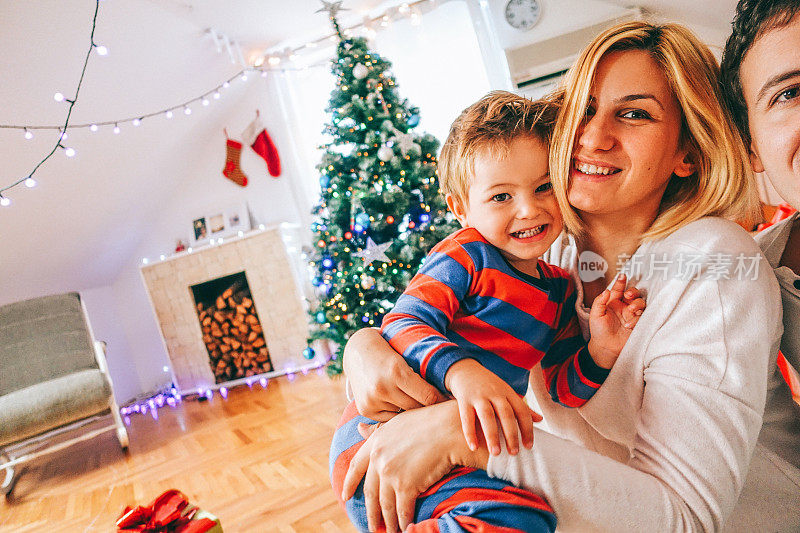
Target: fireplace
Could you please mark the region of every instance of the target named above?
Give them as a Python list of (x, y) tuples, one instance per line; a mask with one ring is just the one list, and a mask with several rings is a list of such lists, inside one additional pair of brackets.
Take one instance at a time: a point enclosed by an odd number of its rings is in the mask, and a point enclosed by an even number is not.
[(210, 365), (217, 383), (273, 371), (272, 365), (262, 327), (244, 271), (190, 286), (192, 293)]
[[(238, 375), (237, 358), (245, 375), (252, 369), (253, 352), (263, 369), (264, 347), (272, 371), (252, 376), (273, 376), (295, 371), (311, 363), (303, 355), (308, 335), (307, 315), (303, 307), (302, 259), (299, 255), (299, 226), (282, 225), (252, 232), (216, 244), (180, 253), (161, 261), (151, 262), (141, 267), (142, 277), (171, 362), (171, 372), (178, 389), (185, 394), (204, 390), (218, 384), (224, 372), (225, 379), (245, 381), (249, 378), (228, 378), (228, 371), (220, 368), (218, 377), (215, 373), (220, 360), (233, 364), (232, 375)], [(229, 349), (230, 362), (222, 355), (216, 360), (211, 355), (215, 351), (223, 355), (222, 346), (210, 348), (204, 341), (205, 334), (214, 337), (212, 330), (203, 332), (202, 320), (225, 309), (210, 310), (211, 304), (216, 308), (217, 300), (227, 288), (232, 288), (231, 295), (225, 298), (225, 306), (231, 306), (228, 297), (234, 297), (234, 308), (252, 302), (252, 318), (245, 317), (244, 322), (248, 327), (246, 340), (237, 337), (236, 342), (252, 345), (250, 350), (234, 349), (235, 343), (222, 341)], [(222, 281), (215, 291), (220, 293), (212, 299), (204, 295), (196, 296), (191, 287), (243, 273), (250, 292), (233, 296), (245, 286), (234, 281)], [(217, 328), (226, 336), (223, 323), (228, 323), (228, 334), (233, 330), (233, 319), (222, 316)], [(257, 348), (259, 326), (264, 345)], [(251, 360), (251, 367), (244, 366), (245, 355)], [(254, 328), (257, 336), (249, 341)], [(206, 314), (203, 319), (198, 318), (204, 310)], [(204, 307), (198, 312), (198, 302)]]

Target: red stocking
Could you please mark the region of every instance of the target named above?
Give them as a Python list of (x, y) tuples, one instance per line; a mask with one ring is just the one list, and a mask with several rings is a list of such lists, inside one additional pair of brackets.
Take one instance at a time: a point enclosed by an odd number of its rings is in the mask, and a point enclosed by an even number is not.
[(223, 175), (238, 185), (243, 187), (247, 185), (248, 181), (247, 177), (243, 172), (240, 165), (240, 160), (242, 144), (232, 139), (227, 139), (226, 146), (226, 163), (223, 171)]
[(254, 151), (266, 161), (267, 168), (271, 176), (278, 177), (281, 172), (281, 167), (279, 155), (277, 149), (260, 120), (258, 115), (242, 134), (243, 142), (250, 145)]

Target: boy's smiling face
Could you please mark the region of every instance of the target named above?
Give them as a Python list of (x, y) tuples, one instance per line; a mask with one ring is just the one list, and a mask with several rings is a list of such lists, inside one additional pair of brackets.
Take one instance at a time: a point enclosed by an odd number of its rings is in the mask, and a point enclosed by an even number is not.
[(743, 95), (747, 105), (749, 126), (752, 138), (751, 148), (751, 159), (756, 172), (766, 172), (770, 180), (784, 200), (796, 208), (800, 208), (800, 15), (796, 15), (787, 25), (769, 30), (755, 41), (743, 58), (740, 69), (740, 77)]
[(476, 156), (473, 168), (474, 175), (469, 186), (467, 206), (450, 195), (446, 196), (448, 205), (462, 226), (476, 228), (489, 243), (498, 248), (509, 263), (518, 270), (537, 276), (536, 261), (549, 247), (562, 230), (563, 224), (560, 211), (550, 182), (547, 147), (538, 139), (531, 137), (521, 137), (512, 141), (504, 158), (496, 157), (488, 150)]

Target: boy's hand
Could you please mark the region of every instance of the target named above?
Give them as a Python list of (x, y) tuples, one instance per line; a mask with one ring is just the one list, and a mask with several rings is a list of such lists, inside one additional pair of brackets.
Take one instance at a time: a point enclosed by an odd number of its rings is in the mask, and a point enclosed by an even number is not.
[(445, 385), (457, 400), (463, 432), (467, 443), (471, 450), (476, 450), (478, 446), (478, 438), (476, 432), (476, 417), (480, 424), (490, 453), (498, 456), (501, 450), (497, 424), (498, 420), (505, 436), (507, 449), (513, 455), (519, 451), (518, 433), (522, 433), (522, 444), (529, 449), (533, 444), (533, 422), (541, 421), (542, 417), (531, 410), (524, 400), (507, 383), (473, 359), (465, 359), (452, 364), (445, 377)]
[(626, 289), (627, 277), (622, 273), (609, 290), (607, 289), (595, 299), (592, 305), (589, 319), (590, 339), (588, 348), (593, 359), (597, 365), (607, 369), (612, 367), (629, 337), (632, 330), (645, 308), (645, 302), (637, 288)]

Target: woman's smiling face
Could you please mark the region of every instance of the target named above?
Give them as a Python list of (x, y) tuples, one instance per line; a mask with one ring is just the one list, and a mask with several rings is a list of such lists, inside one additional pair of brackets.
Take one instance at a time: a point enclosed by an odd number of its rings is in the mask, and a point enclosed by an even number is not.
[(616, 214), (627, 217), (635, 210), (639, 215), (657, 217), (663, 195), (672, 176), (686, 177), (693, 173), (693, 165), (687, 161), (687, 152), (680, 144), (682, 113), (677, 100), (664, 74), (650, 54), (642, 49), (608, 52), (598, 64), (593, 83), (585, 123), (578, 130), (575, 141), (568, 194), (568, 201), (583, 215), (607, 216)]

